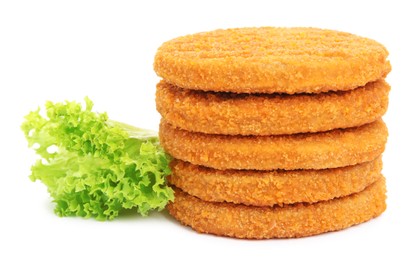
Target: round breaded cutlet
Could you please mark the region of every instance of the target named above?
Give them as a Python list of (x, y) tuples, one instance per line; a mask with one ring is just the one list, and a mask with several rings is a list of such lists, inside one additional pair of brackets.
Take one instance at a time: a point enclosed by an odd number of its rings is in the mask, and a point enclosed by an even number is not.
[(353, 127), (372, 122), (381, 117), (387, 111), (390, 86), (382, 79), (349, 91), (329, 92), (318, 94), (298, 94), (294, 95), (280, 94), (240, 94), (196, 91), (179, 88), (162, 81), (157, 85), (156, 98), (157, 109), (165, 121), (175, 126), (189, 131), (213, 134), (238, 135), (275, 135), (327, 131), (332, 129)]
[(334, 168), (358, 164), (375, 159), (384, 151), (388, 133), (385, 123), (380, 119), (376, 121), (359, 127), (343, 129), (337, 129), (325, 132), (274, 136), (234, 136), (206, 134), (188, 131), (176, 128), (162, 120), (159, 129), (159, 140), (165, 151), (175, 158), (195, 164), (222, 170), (229, 169), (271, 170), (276, 169), (292, 170), (297, 169), (319, 169)]
[(158, 75), (171, 84), (184, 88), (209, 91), (244, 93), (316, 93), (334, 90), (347, 90), (362, 86), (386, 76), (392, 68), (387, 60), (388, 52), (384, 46), (373, 40), (343, 32), (314, 28), (289, 28), (262, 27), (258, 28), (240, 28), (210, 31), (179, 37), (164, 43), (160, 46), (155, 56), (154, 69)]
[(231, 202), (236, 204), (240, 204), (256, 206), (272, 206), (276, 204), (290, 204), (300, 202), (307, 202), (311, 203), (328, 200), (356, 193), (361, 191), (371, 184), (378, 180), (381, 175), (382, 163), (381, 156), (373, 161), (351, 166), (331, 169), (315, 170), (294, 170), (288, 171), (280, 170), (264, 171), (242, 170), (218, 170), (201, 166), (194, 165), (180, 160), (174, 160), (171, 164), (172, 174), (168, 177), (169, 183), (181, 189), (185, 192), (202, 200), (214, 202)]
[(173, 203), (169, 203), (167, 207), (171, 215), (183, 224), (189, 226), (198, 232), (238, 238), (259, 239), (304, 237), (332, 231), (340, 230), (369, 220), (380, 215), (386, 208), (386, 190), (384, 176), (361, 192), (344, 197), (312, 204), (300, 203), (270, 207), (258, 207), (222, 202), (211, 202), (203, 201), (180, 190), (175, 187), (175, 198)]

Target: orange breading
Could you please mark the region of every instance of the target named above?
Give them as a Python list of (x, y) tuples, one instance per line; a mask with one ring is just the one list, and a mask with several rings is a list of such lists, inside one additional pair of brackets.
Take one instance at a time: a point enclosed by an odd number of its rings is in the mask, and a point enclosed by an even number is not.
[(327, 132), (274, 136), (234, 136), (206, 134), (188, 131), (176, 128), (164, 121), (160, 122), (159, 133), (160, 143), (167, 152), (175, 158), (195, 164), (218, 169), (245, 169), (262, 170), (283, 169), (287, 170), (300, 169), (319, 169), (334, 168), (357, 164), (375, 159), (384, 151), (388, 133), (385, 123), (380, 119), (375, 122), (358, 127), (332, 130)]
[(162, 81), (157, 85), (156, 98), (157, 109), (165, 121), (175, 126), (189, 131), (213, 134), (239, 135), (275, 135), (327, 131), (332, 129), (353, 127), (372, 122), (379, 118), (386, 112), (388, 104), (388, 94), (391, 87), (382, 79), (350, 91), (330, 92), (318, 94), (298, 94), (294, 95), (266, 94), (242, 94), (207, 92), (198, 91), (179, 88)]
[(171, 84), (184, 88), (201, 90), (243, 93), (316, 93), (334, 90), (349, 90), (386, 76), (392, 68), (387, 60), (388, 52), (384, 46), (373, 40), (343, 32), (313, 28), (286, 28), (262, 27), (260, 28), (242, 28), (218, 30), (179, 37), (164, 43), (159, 48), (155, 57), (154, 68), (157, 74)]
[(234, 170), (217, 170), (195, 165), (175, 159), (171, 165), (172, 173), (168, 179), (171, 184), (181, 189), (191, 195), (206, 201), (219, 202), (232, 202), (237, 204), (241, 204), (257, 206), (272, 206), (276, 204), (290, 204), (298, 202), (315, 202), (328, 200), (341, 197), (361, 191), (381, 177), (382, 161), (380, 157), (371, 162), (367, 162), (353, 166), (349, 166), (340, 168), (319, 170), (269, 171)]
[(183, 224), (191, 227), (198, 232), (238, 238), (258, 239), (304, 237), (332, 231), (340, 230), (369, 220), (380, 215), (386, 208), (386, 194), (385, 180), (383, 175), (379, 180), (362, 191), (345, 197), (311, 204), (303, 203), (290, 204), (282, 207), (278, 206), (270, 207), (257, 207), (221, 202), (207, 202), (183, 192), (175, 187), (175, 199), (173, 203), (169, 203), (167, 207), (171, 215)]

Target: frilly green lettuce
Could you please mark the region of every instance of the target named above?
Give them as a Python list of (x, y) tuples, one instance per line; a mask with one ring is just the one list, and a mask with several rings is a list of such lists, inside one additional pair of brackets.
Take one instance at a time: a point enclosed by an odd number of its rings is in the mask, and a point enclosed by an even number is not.
[(85, 108), (79, 103), (73, 102), (57, 103), (47, 102), (45, 106), (46, 116), (42, 116), (40, 109), (27, 115), (21, 127), (28, 141), (29, 147), (34, 148), (37, 154), (41, 156), (32, 167), (31, 181), (40, 180), (46, 185), (51, 196), (56, 204), (55, 211), (59, 216), (72, 216), (91, 217), (101, 220), (113, 219), (124, 209), (136, 209), (139, 214), (146, 216), (151, 209), (162, 210), (168, 202), (174, 198), (172, 189), (166, 185), (166, 177), (171, 171), (168, 165), (171, 158), (161, 148), (156, 132), (146, 130), (109, 120), (106, 113), (96, 113), (92, 111), (93, 105), (91, 99), (85, 98)]

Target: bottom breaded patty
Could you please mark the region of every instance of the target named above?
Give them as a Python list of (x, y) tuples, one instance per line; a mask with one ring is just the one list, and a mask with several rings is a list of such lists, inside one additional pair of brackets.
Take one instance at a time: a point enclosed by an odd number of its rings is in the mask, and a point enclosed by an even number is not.
[(292, 170), (288, 171), (280, 170), (265, 171), (243, 170), (219, 170), (191, 164), (180, 160), (174, 160), (171, 165), (172, 173), (168, 179), (171, 184), (181, 189), (191, 195), (206, 201), (221, 202), (229, 202), (257, 206), (272, 206), (275, 204), (289, 204), (299, 202), (315, 202), (333, 199), (361, 191), (380, 178), (382, 167), (382, 159), (380, 157), (372, 161), (352, 166), (331, 169), (315, 170)]
[(340, 198), (311, 204), (305, 203), (299, 203), (282, 206), (266, 207), (260, 207), (221, 202), (206, 202), (175, 188), (175, 200), (167, 206), (171, 215), (183, 224), (191, 227), (198, 232), (238, 238), (261, 239), (303, 237), (339, 230), (367, 221), (380, 215), (386, 208), (386, 188), (384, 176), (369, 186), (363, 191)]

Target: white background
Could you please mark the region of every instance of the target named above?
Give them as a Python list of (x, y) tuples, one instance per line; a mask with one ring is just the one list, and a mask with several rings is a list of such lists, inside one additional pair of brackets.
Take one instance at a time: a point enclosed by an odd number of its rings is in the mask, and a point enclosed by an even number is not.
[[(188, 259), (257, 259), (264, 257), (275, 259), (354, 259), (379, 257), (388, 258), (411, 259), (411, 212), (410, 186), (412, 182), (411, 161), (411, 75), (411, 12), (405, 1), (205, 1), (172, 1), (0, 1), (0, 129), (1, 133), (0, 224), (0, 259), (135, 259), (139, 258)], [(81, 100), (87, 95), (94, 101), (96, 111), (107, 111), (111, 118), (139, 126), (157, 130), (159, 119), (154, 103), (155, 84), (159, 81), (152, 68), (153, 58), (157, 48), (162, 42), (181, 35), (220, 28), (245, 26), (310, 26), (341, 30), (372, 38), (382, 43), (388, 48), (393, 69), (387, 79), (392, 86), (389, 110), (385, 117), (390, 133), (384, 160), (384, 171), (388, 187), (387, 211), (380, 217), (367, 223), (343, 231), (302, 239), (251, 241), (231, 239), (199, 234), (180, 225), (165, 213), (154, 214), (147, 218), (128, 216), (107, 223), (77, 218), (60, 218), (53, 214), (53, 206), (44, 186), (40, 183), (32, 183), (28, 177), (34, 158), (19, 128), (24, 115), (46, 101)]]

